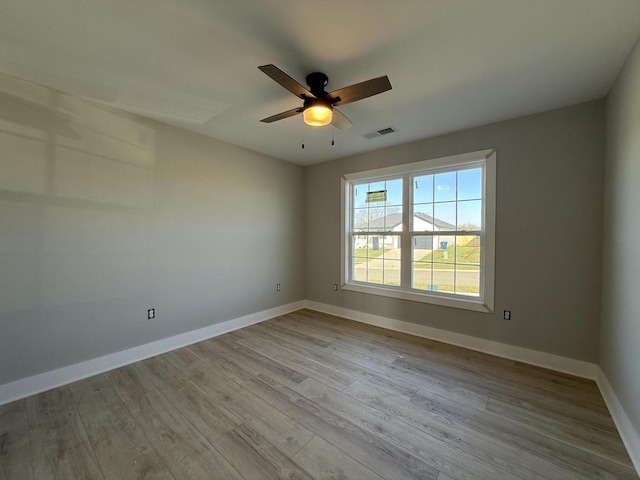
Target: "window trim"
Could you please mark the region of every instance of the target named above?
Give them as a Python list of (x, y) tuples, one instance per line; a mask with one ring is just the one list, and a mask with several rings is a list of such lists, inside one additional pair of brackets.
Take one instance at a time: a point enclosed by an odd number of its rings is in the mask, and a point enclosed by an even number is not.
[[(496, 156), (495, 148), (427, 160), (413, 163), (398, 165), (344, 175), (341, 179), (341, 229), (340, 268), (341, 288), (344, 290), (395, 298), (487, 313), (494, 313), (495, 278)], [(410, 291), (403, 287), (396, 287), (353, 282), (349, 280), (349, 269), (346, 262), (350, 261), (351, 209), (351, 190), (353, 182), (366, 179), (372, 181), (392, 176), (407, 176), (427, 170), (450, 167), (457, 167), (473, 164), (484, 161), (483, 199), (485, 203), (481, 240), (483, 247), (481, 251), (481, 277), (483, 297), (478, 299), (461, 295), (450, 294), (444, 295), (428, 291), (422, 292)], [(412, 189), (403, 187), (403, 200), (404, 210), (410, 210), (408, 192)]]

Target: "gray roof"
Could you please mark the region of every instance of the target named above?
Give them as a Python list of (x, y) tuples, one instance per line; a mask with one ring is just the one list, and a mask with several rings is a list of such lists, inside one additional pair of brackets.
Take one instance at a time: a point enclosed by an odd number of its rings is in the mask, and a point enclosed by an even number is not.
[[(369, 222), (368, 231), (389, 231), (402, 223), (402, 213), (390, 213), (385, 216), (373, 220)], [(456, 226), (420, 212), (414, 213), (414, 217), (430, 223), (440, 229), (445, 230), (456, 230)], [(366, 228), (366, 221), (356, 223), (356, 228)]]

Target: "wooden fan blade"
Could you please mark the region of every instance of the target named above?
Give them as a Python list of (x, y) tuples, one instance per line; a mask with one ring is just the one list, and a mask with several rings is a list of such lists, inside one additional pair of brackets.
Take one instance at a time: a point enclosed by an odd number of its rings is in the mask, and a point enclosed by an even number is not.
[(302, 112), (303, 108), (302, 107), (298, 107), (266, 118), (261, 120), (261, 122), (270, 123), (296, 115)]
[(352, 122), (340, 111), (336, 108), (333, 108), (332, 112), (333, 114), (332, 121), (332, 125), (342, 130), (348, 129), (352, 126)]
[[(329, 99), (334, 106), (344, 105), (350, 103), (375, 95), (382, 93), (391, 89), (392, 88), (389, 80), (387, 76), (383, 76), (342, 88), (328, 94)], [(333, 99), (339, 99), (334, 102)]]
[(267, 75), (286, 89), (295, 95), (301, 98), (316, 98), (312, 93), (291, 77), (281, 70), (272, 64), (260, 66), (258, 68)]

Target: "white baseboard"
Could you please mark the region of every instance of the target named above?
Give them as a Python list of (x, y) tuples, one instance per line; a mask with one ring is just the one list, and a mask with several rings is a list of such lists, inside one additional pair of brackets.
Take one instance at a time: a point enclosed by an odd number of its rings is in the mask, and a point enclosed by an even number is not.
[(629, 455), (637, 471), (640, 476), (640, 433), (635, 429), (602, 369), (598, 365), (596, 381), (598, 386), (612, 417)]
[(213, 325), (142, 345), (36, 375), (5, 384), (0, 385), (0, 405), (4, 404), (67, 384), (176, 349), (254, 324), (267, 320), (274, 317), (298, 310), (304, 307), (304, 301), (300, 301), (277, 307), (226, 321)]
[(338, 316), (360, 322), (449, 344), (505, 358), (589, 379), (596, 380), (598, 367), (596, 364), (561, 356), (480, 338), (409, 322), (370, 314), (322, 303), (306, 300), (304, 304), (306, 308)]

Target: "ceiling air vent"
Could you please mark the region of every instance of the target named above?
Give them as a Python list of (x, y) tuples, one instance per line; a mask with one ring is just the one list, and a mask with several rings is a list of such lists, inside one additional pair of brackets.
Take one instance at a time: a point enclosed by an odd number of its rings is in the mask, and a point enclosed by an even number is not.
[(387, 127), (382, 129), (373, 131), (363, 135), (365, 138), (370, 139), (374, 138), (393, 133), (397, 131), (395, 128), (391, 127)]

